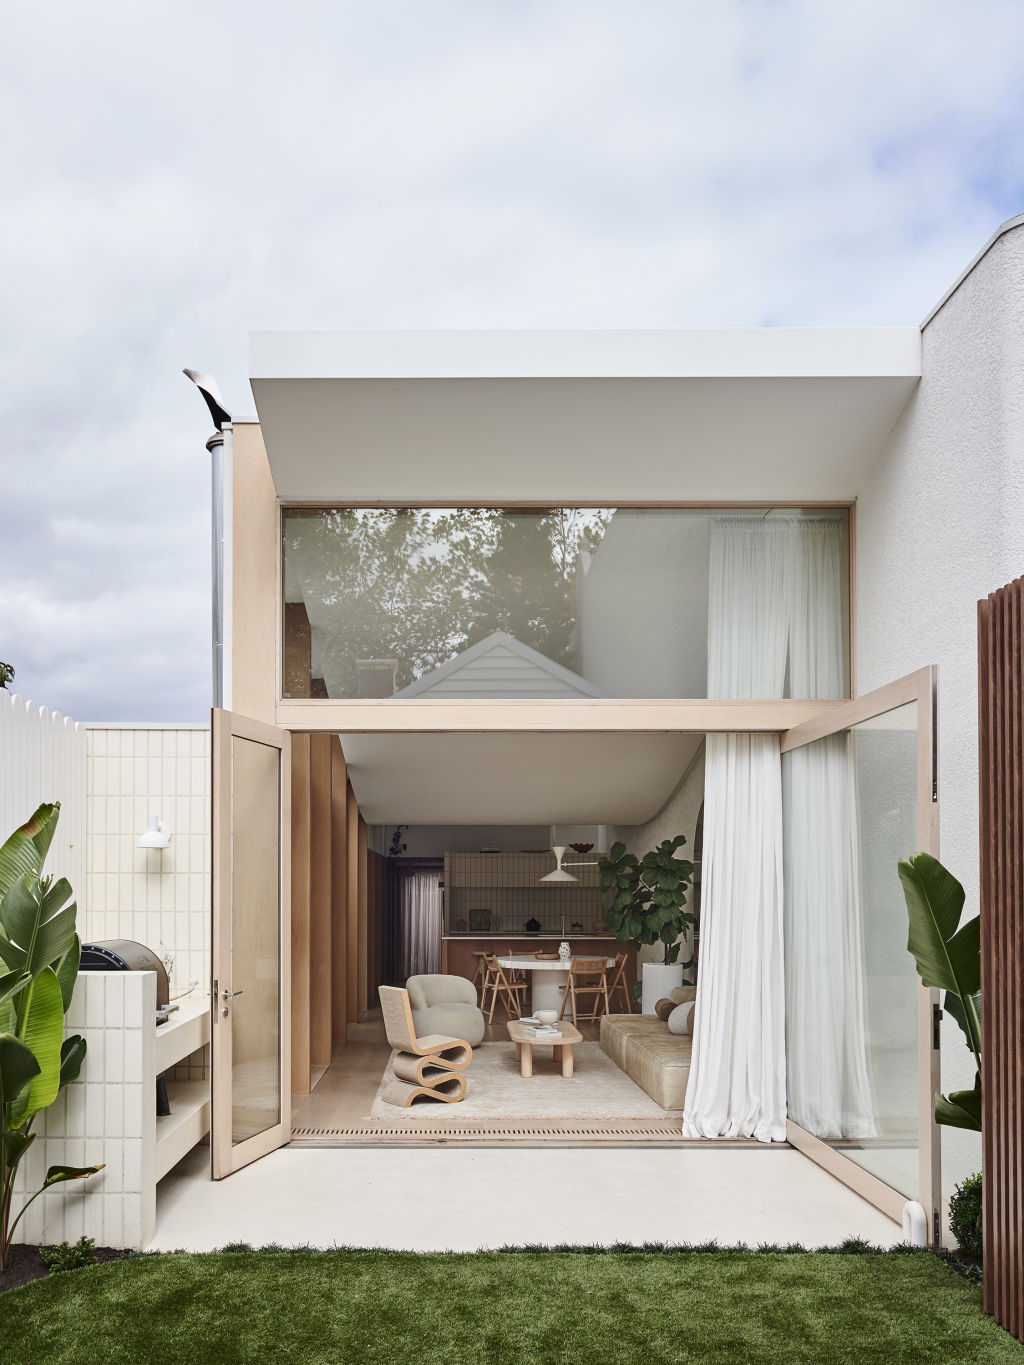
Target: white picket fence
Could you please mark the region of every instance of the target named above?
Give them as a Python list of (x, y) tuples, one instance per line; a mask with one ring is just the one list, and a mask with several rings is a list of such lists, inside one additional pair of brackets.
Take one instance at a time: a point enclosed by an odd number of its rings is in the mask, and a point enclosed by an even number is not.
[(80, 907), (79, 923), (84, 923), (86, 784), (86, 726), (0, 688), (0, 843), (43, 802), (61, 801), (61, 814), (45, 868), (47, 873), (68, 878)]

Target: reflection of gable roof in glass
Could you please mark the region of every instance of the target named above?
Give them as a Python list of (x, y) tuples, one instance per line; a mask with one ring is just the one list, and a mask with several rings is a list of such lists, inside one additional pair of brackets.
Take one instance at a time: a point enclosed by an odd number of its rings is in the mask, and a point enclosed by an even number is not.
[(399, 699), (423, 696), (529, 698), (598, 697), (606, 695), (587, 680), (502, 631), (497, 631), (395, 694)]

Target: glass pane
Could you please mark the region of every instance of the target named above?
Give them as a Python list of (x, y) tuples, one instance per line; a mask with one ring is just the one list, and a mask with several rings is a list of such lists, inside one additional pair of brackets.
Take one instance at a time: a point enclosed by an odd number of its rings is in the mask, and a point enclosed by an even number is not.
[(907, 945), (907, 915), (896, 863), (917, 850), (917, 705), (912, 703), (784, 755), (787, 1064), (789, 1113), (792, 1120), (909, 1198), (917, 1198), (919, 1127), (917, 1096), (917, 974)]
[(232, 820), (231, 991), (230, 1011), (232, 1060), (232, 1142), (239, 1143), (281, 1122), (280, 1032), (280, 751), (273, 747), (236, 736), (232, 737)]
[(558, 508), (536, 511), (485, 509), (329, 509), (286, 510), (283, 531), (283, 694), (287, 697), (704, 697), (707, 691), (707, 629), (711, 528), (716, 516), (814, 520), (835, 531), (829, 592), (845, 643), (847, 636), (847, 512), (758, 511), (734, 513), (684, 509)]

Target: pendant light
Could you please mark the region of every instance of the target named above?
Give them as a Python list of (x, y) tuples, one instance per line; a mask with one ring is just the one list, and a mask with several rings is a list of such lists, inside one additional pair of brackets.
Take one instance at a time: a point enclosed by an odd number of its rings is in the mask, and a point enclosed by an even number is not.
[(579, 880), (571, 873), (563, 869), (562, 862), (565, 851), (565, 846), (554, 846), (552, 850), (556, 858), (556, 869), (540, 878), (540, 882), (555, 883), (574, 883)]

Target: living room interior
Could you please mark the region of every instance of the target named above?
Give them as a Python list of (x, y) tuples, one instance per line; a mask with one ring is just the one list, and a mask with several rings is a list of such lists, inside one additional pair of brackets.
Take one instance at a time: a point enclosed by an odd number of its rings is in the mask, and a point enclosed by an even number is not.
[[(347, 778), (366, 823), (366, 953), (358, 960), (366, 974), (354, 1019), (346, 1020), (344, 1040), (333, 1039), (330, 1064), (312, 1062), (309, 1094), (293, 1098), (294, 1141), (395, 1140), (396, 1129), (414, 1141), (443, 1127), (485, 1132), (512, 1119), (525, 1133), (536, 1130), (551, 1137), (580, 1122), (600, 1141), (646, 1118), (650, 1135), (679, 1137), (689, 1051), (688, 1034), (674, 1042), (663, 1020), (648, 1016), (673, 1063), (673, 1107), (660, 1105), (612, 1055), (611, 1034), (601, 1043), (602, 1017), (642, 1017), (635, 993), (645, 960), (661, 961), (664, 950), (616, 940), (603, 912), (611, 897), (600, 890), (598, 862), (618, 841), (641, 856), (666, 837), (686, 836), (677, 856), (695, 861), (685, 898), (688, 912), (699, 907), (699, 847), (703, 790), (704, 737), (604, 736), (555, 735), (531, 745), (524, 736), (401, 736), (404, 746), (345, 741)], [(460, 1032), (473, 1049), (464, 1103), (447, 1104), (424, 1098), (405, 1111), (381, 1099), (391, 1083), (390, 1050), (377, 994), (379, 986), (405, 986), (411, 977), (414, 1013), (424, 1033)], [(559, 1028), (575, 1023), (581, 1033), (571, 1085), (563, 1079), (555, 1052), (538, 1042), (531, 1080), (523, 1078), (508, 1024), (539, 1009), (565, 1016)], [(465, 983), (468, 1015), (447, 1018), (443, 1007), (421, 1014), (418, 990), (453, 976)], [(669, 974), (675, 986), (695, 985), (694, 934), (691, 929)], [(406, 753), (399, 777), (388, 775), (386, 753), (402, 746)], [(600, 959), (604, 978), (579, 975), (579, 964)], [(577, 1020), (567, 983), (574, 958)], [(441, 822), (416, 822), (427, 811)], [(665, 1099), (664, 1076), (653, 1087)]]

